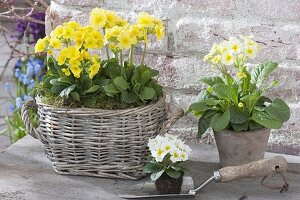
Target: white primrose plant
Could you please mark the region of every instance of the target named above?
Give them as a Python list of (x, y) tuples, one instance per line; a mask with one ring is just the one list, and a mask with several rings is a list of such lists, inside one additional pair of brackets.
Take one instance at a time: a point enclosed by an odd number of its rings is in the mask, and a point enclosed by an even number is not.
[(164, 136), (157, 135), (154, 139), (149, 139), (148, 146), (151, 153), (148, 159), (149, 162), (145, 165), (144, 170), (145, 173), (151, 173), (151, 179), (155, 181), (162, 176), (165, 172), (169, 177), (174, 178), (179, 178), (187, 169), (179, 165), (183, 162), (188, 161), (189, 155), (192, 149), (181, 140), (174, 136), (170, 134), (166, 134)]

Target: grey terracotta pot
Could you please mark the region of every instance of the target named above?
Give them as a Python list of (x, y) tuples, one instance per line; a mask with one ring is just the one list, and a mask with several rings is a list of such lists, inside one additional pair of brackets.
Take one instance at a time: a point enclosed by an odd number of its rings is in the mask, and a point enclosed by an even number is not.
[(236, 132), (232, 131), (224, 130), (220, 132), (214, 132), (214, 136), (216, 141), (220, 159), (220, 164), (222, 167), (229, 166), (234, 166), (248, 163), (254, 161), (262, 159), (266, 150), (267, 150), (267, 145), (271, 129), (264, 128), (266, 129), (261, 129), (256, 131), (240, 132)]

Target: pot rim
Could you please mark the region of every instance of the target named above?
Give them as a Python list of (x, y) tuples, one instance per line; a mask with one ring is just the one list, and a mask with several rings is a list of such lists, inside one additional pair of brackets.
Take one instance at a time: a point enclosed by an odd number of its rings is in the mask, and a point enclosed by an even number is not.
[(123, 111), (130, 112), (136, 112), (140, 110), (146, 110), (151, 109), (156, 107), (160, 107), (161, 104), (164, 104), (166, 98), (167, 97), (163, 94), (158, 100), (153, 102), (153, 101), (149, 104), (148, 105), (140, 106), (132, 108), (122, 109), (110, 109), (112, 110), (106, 109), (87, 108), (80, 107), (82, 108), (76, 108), (62, 107), (58, 107), (48, 104), (42, 102), (40, 95), (37, 95), (35, 98), (35, 102), (36, 102), (38, 106), (43, 106), (48, 108), (48, 109), (64, 111), (86, 112), (93, 112), (97, 111), (102, 112), (125, 112)]
[(270, 131), (273, 129), (269, 128), (265, 128), (267, 127), (253, 131), (244, 131), (240, 132), (228, 130), (214, 131), (213, 129), (213, 133), (216, 134), (216, 133), (219, 134), (246, 134), (255, 133), (267, 130), (271, 130)]

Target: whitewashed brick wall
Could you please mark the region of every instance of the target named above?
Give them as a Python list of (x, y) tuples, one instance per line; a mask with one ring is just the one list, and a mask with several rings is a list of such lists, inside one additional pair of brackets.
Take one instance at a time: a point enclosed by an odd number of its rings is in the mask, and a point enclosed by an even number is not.
[[(167, 28), (166, 38), (161, 42), (151, 44), (148, 53), (146, 61), (152, 67), (160, 70), (161, 74), (159, 80), (166, 88), (168, 93), (171, 107), (181, 106), (186, 109), (203, 87), (199, 82), (200, 77), (215, 74), (208, 65), (201, 60), (213, 43), (233, 35), (254, 35), (257, 42), (261, 44), (263, 48), (262, 52), (256, 61), (275, 60), (279, 62), (279, 69), (275, 75), (280, 81), (281, 85), (269, 93), (273, 97), (280, 96), (288, 101), (292, 109), (292, 116), (282, 129), (273, 131), (270, 141), (269, 149), (273, 151), (282, 152), (300, 155), (300, 66), (300, 0), (294, 0), (186, 0), (59, 0), (53, 0), (47, 14), (47, 32), (64, 21), (73, 20), (86, 24), (90, 10), (96, 6), (114, 10), (121, 15), (130, 19), (134, 19), (140, 11), (146, 11), (157, 16), (165, 21)], [(194, 142), (199, 142), (196, 138), (196, 132), (197, 120), (191, 115), (183, 118), (176, 125), (174, 129), (181, 137)], [(208, 133), (200, 142), (212, 142)]]

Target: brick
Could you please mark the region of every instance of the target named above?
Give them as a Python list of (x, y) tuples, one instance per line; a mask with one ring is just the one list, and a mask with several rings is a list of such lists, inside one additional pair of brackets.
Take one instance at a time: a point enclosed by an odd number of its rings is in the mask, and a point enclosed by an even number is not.
[(278, 0), (253, 0), (251, 1), (236, 1), (236, 7), (238, 14), (243, 17), (258, 18), (265, 20), (263, 19), (273, 20), (292, 21), (299, 22), (300, 18), (300, 2), (297, 0), (284, 0), (286, 1)]
[(246, 35), (254, 35), (256, 41), (260, 43), (263, 49), (256, 60), (266, 60), (270, 59), (285, 60), (299, 60), (300, 27), (299, 25), (274, 23), (270, 24), (263, 24), (259, 22), (255, 22), (239, 19), (235, 19), (229, 20), (225, 19), (201, 17), (185, 17), (176, 22), (176, 27), (174, 31), (175, 49), (175, 53), (183, 55), (194, 54), (200, 54), (202, 55), (207, 54), (213, 43), (221, 41), (232, 36), (238, 36), (239, 34)]

